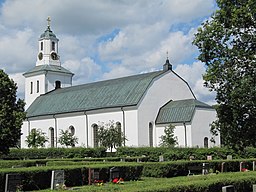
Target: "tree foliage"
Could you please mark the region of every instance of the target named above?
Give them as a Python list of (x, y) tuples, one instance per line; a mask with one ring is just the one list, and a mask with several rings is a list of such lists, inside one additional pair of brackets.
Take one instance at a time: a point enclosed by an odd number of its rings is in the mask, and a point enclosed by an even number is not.
[(9, 152), (9, 148), (12, 147), (17, 147), (17, 144), (20, 139), (21, 133), (21, 127), (22, 123), (25, 118), (24, 107), (25, 103), (20, 99), (17, 100), (16, 97), (17, 87), (13, 80), (9, 78), (7, 74), (2, 70), (0, 68), (0, 153), (4, 153), (5, 154)]
[(99, 145), (105, 147), (111, 151), (112, 153), (113, 148), (121, 147), (124, 143), (126, 139), (122, 131), (121, 130), (121, 125), (117, 123), (114, 123), (114, 121), (110, 121), (110, 122), (106, 124), (102, 123), (99, 125), (97, 133), (97, 139), (99, 143)]
[(207, 68), (206, 74), (203, 77), (205, 81), (205, 86), (212, 91), (216, 91), (216, 100), (218, 104), (217, 108), (218, 120), (214, 122), (211, 130), (214, 135), (220, 133), (222, 144), (229, 146), (233, 148), (238, 148), (242, 149), (248, 146), (256, 147), (256, 71), (256, 4), (255, 0), (216, 0), (219, 9), (212, 16), (212, 18), (205, 22), (198, 30), (193, 43), (199, 48), (200, 54), (198, 59), (206, 64)]
[(58, 140), (58, 141), (61, 145), (65, 145), (67, 147), (72, 146), (70, 147), (75, 147), (75, 144), (79, 143), (78, 142), (78, 138), (74, 135), (68, 130), (60, 130), (61, 132), (60, 131), (60, 136)]
[(41, 147), (45, 147), (45, 143), (48, 142), (48, 138), (46, 137), (44, 131), (43, 133), (41, 129), (34, 129), (36, 128), (32, 129), (30, 133), (26, 138), (25, 142), (27, 143), (28, 147), (36, 148)]
[(163, 135), (159, 138), (161, 139), (160, 143), (160, 146), (165, 147), (173, 147), (178, 144), (177, 140), (178, 142), (177, 136), (174, 135), (174, 133), (175, 125), (174, 127), (171, 123), (170, 125), (166, 126), (164, 130), (164, 135)]

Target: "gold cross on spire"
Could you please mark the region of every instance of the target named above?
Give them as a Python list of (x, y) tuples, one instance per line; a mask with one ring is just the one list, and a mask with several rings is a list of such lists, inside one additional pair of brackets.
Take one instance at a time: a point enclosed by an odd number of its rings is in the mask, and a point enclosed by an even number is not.
[(48, 23), (48, 27), (50, 27), (50, 23), (51, 21), (50, 16), (48, 16), (47, 21)]

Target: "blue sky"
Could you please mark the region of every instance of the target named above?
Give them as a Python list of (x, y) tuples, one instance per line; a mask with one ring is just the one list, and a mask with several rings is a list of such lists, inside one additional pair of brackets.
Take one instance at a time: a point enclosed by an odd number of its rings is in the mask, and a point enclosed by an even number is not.
[(18, 97), (24, 97), (24, 78), (22, 74), (35, 66), (36, 58), (38, 51), (38, 37), (45, 31), (47, 24), (46, 20), (49, 15), (52, 21), (51, 28), (59, 39), (59, 50), (62, 66), (75, 73), (74, 80), (75, 85), (89, 82), (125, 76), (162, 69), (162, 65), (165, 63), (167, 51), (174, 70), (188, 82), (198, 99), (210, 104), (214, 104), (214, 93), (209, 92), (203, 85), (202, 75), (205, 71), (205, 65), (196, 60), (199, 51), (192, 43), (196, 31), (202, 22), (209, 18), (216, 9), (216, 4), (214, 0), (130, 0), (125, 1), (111, 0), (97, 0), (93, 1), (85, 0), (18, 0), (0, 0), (0, 68), (4, 69), (18, 84)]

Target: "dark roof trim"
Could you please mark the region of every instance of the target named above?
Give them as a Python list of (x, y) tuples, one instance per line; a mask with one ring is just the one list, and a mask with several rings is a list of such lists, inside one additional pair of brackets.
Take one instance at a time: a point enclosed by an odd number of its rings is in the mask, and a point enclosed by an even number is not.
[(172, 70), (171, 70), (174, 74), (187, 84), (187, 85), (189, 88), (189, 89), (191, 92), (195, 100), (196, 99), (197, 101), (196, 97), (193, 92), (190, 86), (185, 79), (184, 79), (175, 72)]

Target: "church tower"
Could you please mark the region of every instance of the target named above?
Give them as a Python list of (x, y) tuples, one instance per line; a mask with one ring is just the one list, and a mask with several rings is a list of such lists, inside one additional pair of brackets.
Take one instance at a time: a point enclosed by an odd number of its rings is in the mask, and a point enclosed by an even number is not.
[(72, 85), (72, 78), (74, 74), (61, 66), (60, 58), (58, 52), (58, 44), (59, 40), (53, 32), (50, 27), (50, 17), (47, 18), (48, 24), (46, 29), (40, 37), (38, 41), (38, 52), (36, 64), (34, 68), (23, 74), (25, 78), (25, 99), (26, 105), (25, 110), (29, 107), (37, 97), (50, 91), (60, 88), (64, 87), (68, 87)]

